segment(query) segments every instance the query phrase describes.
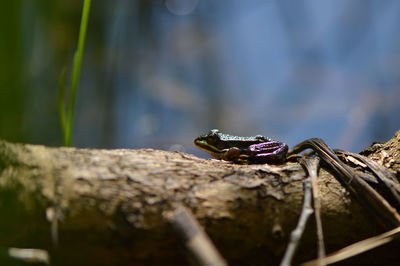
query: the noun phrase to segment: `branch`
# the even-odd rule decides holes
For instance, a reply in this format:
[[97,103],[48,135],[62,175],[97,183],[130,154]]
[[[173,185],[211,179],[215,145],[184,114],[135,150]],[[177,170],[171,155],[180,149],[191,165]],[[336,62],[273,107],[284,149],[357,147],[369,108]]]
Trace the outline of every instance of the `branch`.
[[312,193],[312,188],[310,179],[303,182],[304,186],[304,195],[302,211],[297,225],[295,229],[291,232],[290,237],[290,241],[287,248],[280,265],[283,266],[288,266],[292,264],[292,261],[301,238],[303,234],[309,217],[313,212],[313,208],[311,207]]
[[[174,265],[188,263],[177,248],[178,238],[170,229],[162,215],[166,211],[171,211],[176,204],[184,204],[195,216],[229,264],[258,264],[267,262],[272,265],[278,264],[281,259],[291,231],[295,228],[301,209],[303,194],[302,184],[306,174],[298,163],[291,162],[281,165],[239,165],[212,159],[202,159],[189,154],[148,149],[132,150],[106,150],[46,147],[37,145],[17,144],[0,141],[0,197],[2,218],[0,224],[3,233],[1,245],[6,247],[37,248],[49,251],[53,265],[70,265],[84,262],[88,265],[124,265],[153,263]],[[347,245],[383,232],[375,221],[354,201],[330,173],[321,168],[318,180],[321,197],[320,202],[327,252],[338,250]],[[400,170],[399,136],[398,132],[393,139],[384,144],[375,144],[365,151],[371,159],[395,171]],[[301,251],[315,244],[314,230],[305,231],[294,263],[314,259],[315,253]],[[52,240],[52,229],[54,241],[59,241],[56,247]],[[386,254],[379,254],[382,259]]]

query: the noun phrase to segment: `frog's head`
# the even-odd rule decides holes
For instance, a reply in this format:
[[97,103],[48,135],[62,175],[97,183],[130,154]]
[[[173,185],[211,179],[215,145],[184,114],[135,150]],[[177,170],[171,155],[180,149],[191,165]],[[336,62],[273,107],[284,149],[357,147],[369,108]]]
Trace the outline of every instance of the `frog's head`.
[[221,140],[220,136],[220,132],[218,129],[215,129],[211,130],[206,134],[201,135],[194,140],[194,144],[201,149],[209,153],[213,156],[217,158],[221,158],[223,155],[225,151],[224,150],[226,147],[225,142]]

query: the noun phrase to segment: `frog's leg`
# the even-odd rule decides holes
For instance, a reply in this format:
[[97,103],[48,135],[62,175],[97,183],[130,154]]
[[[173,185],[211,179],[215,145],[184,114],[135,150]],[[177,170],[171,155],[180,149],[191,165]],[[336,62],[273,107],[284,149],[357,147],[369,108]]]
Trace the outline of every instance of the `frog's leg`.
[[249,147],[249,151],[253,154],[253,158],[254,162],[258,162],[263,163],[261,162],[270,163],[282,163],[285,161],[287,152],[288,150],[288,146],[284,143],[277,141],[269,141],[271,142],[267,142],[256,144],[250,145]]
[[231,147],[230,149],[225,152],[222,159],[229,161],[234,161],[240,156],[241,152],[241,150],[239,148],[235,147]]

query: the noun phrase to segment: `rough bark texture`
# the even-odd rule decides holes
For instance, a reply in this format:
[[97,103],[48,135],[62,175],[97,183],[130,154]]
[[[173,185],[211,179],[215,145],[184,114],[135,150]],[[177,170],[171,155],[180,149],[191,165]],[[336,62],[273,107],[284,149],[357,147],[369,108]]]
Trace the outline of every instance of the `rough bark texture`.
[[[303,191],[302,184],[305,174],[301,166],[296,163],[289,163],[281,165],[239,165],[212,159],[202,159],[189,154],[148,149],[132,150],[103,150],[68,148],[53,148],[41,146],[16,144],[0,141],[0,213],[1,247],[19,247],[42,248],[49,250],[54,265],[175,265],[187,263],[184,253],[174,233],[163,218],[163,212],[171,210],[176,203],[182,203],[193,212],[230,265],[273,265],[278,264],[287,243],[290,232],[295,226],[301,209]],[[327,250],[329,252],[383,231],[377,224],[328,172],[321,169],[319,183],[322,195],[322,217]],[[365,150],[364,154],[396,172],[400,177],[400,130],[393,138],[384,144],[375,144]],[[354,259],[348,263],[389,264],[395,260],[400,261],[400,256],[389,250],[398,247],[398,243],[394,243]],[[295,261],[300,262],[316,257],[315,225],[312,220],[308,225]],[[57,246],[52,242],[51,227],[57,229],[59,241]],[[56,226],[54,215],[60,220]]]

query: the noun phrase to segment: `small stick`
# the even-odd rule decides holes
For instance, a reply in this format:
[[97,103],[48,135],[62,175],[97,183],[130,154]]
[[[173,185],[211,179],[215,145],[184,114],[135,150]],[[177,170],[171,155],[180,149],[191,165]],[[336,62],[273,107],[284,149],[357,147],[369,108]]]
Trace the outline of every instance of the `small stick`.
[[309,179],[306,179],[303,184],[304,191],[303,204],[301,214],[297,225],[295,229],[291,233],[290,237],[290,241],[287,247],[284,255],[280,265],[283,266],[290,266],[302,235],[305,229],[306,224],[309,217],[313,212],[311,205],[312,192],[312,188],[311,183]]
[[172,212],[168,212],[164,213],[164,217],[168,220],[180,237],[184,245],[190,252],[194,257],[197,265],[220,266],[226,266],[227,264],[223,258],[219,253],[208,236],[189,209],[188,209],[181,205],[180,205]]
[[[329,255],[322,259],[323,264],[329,264],[336,263],[367,251],[375,248],[399,238],[400,238],[400,227],[397,227],[389,231],[373,237],[357,242],[341,249]],[[301,265],[304,266],[317,266],[319,262],[318,260],[311,260]]]
[[367,183],[339,159],[332,149],[330,149],[321,139],[313,138],[302,142],[297,145],[288,152],[288,156],[298,153],[306,149],[310,148],[317,152],[321,158],[329,167],[334,173],[334,177],[346,187],[352,195],[356,197],[366,208],[375,212],[377,217],[386,224],[391,227],[400,225],[400,215],[393,206]]
[[387,198],[395,207],[400,208],[400,185],[398,181],[395,177],[393,173],[384,167],[378,164],[372,160],[362,155],[345,151],[343,150],[335,149],[335,154],[343,158],[349,157],[349,156],[354,158],[360,162],[365,165],[365,166],[378,180],[379,184],[381,188],[386,194],[388,198]]
[[8,249],[8,253],[10,257],[24,261],[24,262],[37,263],[49,264],[50,260],[49,255],[47,251],[42,249],[21,248],[19,248],[12,247]]
[[305,159],[305,157],[301,157],[300,162],[306,169],[311,180],[312,189],[313,193],[313,203],[315,212],[315,216],[317,236],[318,242],[317,241],[318,247],[318,261],[319,261],[318,265],[321,266],[326,265],[322,261],[326,254],[323,233],[321,217],[321,210],[320,193],[317,181],[318,175],[318,170],[320,159],[318,156],[313,156],[315,157],[309,159]]

